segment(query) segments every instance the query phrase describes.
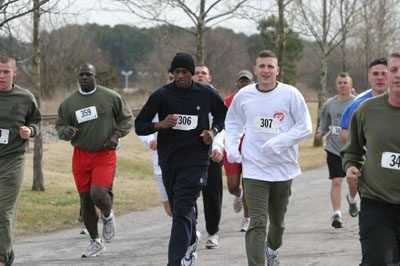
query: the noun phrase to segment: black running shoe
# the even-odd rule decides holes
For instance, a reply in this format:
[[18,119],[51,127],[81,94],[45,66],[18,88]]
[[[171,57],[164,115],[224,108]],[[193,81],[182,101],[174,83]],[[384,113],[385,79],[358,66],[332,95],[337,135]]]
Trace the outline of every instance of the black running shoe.
[[11,250],[8,262],[4,265],[8,266],[11,266],[13,264],[14,258],[14,252],[11,248]]
[[340,214],[334,214],[336,215],[332,216],[332,226],[337,229],[338,228],[342,228],[342,223],[341,216],[338,215]]

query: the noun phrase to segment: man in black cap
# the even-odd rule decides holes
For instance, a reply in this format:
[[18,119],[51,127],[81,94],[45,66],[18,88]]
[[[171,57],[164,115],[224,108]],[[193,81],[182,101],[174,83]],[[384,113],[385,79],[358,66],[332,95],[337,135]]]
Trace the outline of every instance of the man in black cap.
[[[163,180],[170,204],[173,216],[168,256],[168,265],[193,265],[197,257],[196,249],[201,236],[196,230],[196,218],[194,207],[200,192],[207,182],[207,170],[210,158],[209,152],[213,139],[224,127],[224,121],[227,109],[223,100],[216,91],[207,86],[192,81],[195,68],[194,60],[191,55],[184,53],[177,53],[171,63],[170,69],[174,76],[175,81],[160,88],[152,94],[135,120],[135,130],[138,135],[148,135],[158,131],[158,147],[159,164],[162,170]],[[158,112],[160,122],[155,123],[151,121]],[[209,123],[209,112],[214,117],[211,129]]]

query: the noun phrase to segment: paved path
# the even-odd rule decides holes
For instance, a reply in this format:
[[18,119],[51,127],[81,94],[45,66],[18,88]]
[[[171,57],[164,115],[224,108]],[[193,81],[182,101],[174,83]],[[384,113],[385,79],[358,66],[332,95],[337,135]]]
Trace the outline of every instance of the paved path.
[[[286,218],[286,230],[284,236],[282,249],[280,249],[281,265],[286,266],[320,265],[325,266],[351,266],[358,265],[360,260],[360,247],[358,233],[358,219],[349,216],[347,203],[344,196],[347,192],[347,186],[343,190],[342,211],[343,215],[344,229],[333,229],[330,224],[330,218],[332,214],[329,196],[330,182],[327,177],[328,170],[324,167],[306,172],[296,178],[293,184],[291,200]],[[160,206],[147,211],[130,213],[117,218],[117,237],[112,243],[106,244],[106,250],[100,257],[85,259],[81,259],[80,254],[88,245],[88,238],[78,234],[78,228],[37,237],[21,238],[14,245],[16,256],[15,265],[27,265],[31,266],[48,265],[131,265],[135,266],[166,265],[168,244],[171,221]],[[233,198],[225,189],[222,218],[219,231],[220,240],[220,249],[208,250],[204,248],[206,235],[201,199],[199,203],[199,212],[198,229],[202,232],[203,236],[198,252],[197,266],[243,266],[248,264],[244,247],[244,233],[238,232],[241,215],[233,212],[232,205]]]

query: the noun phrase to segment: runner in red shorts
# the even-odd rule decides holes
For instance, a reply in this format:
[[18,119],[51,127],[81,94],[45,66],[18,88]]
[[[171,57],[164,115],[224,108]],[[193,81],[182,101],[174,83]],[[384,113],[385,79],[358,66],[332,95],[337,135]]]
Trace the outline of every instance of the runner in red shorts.
[[[226,154],[224,150],[224,167],[227,178],[228,189],[230,193],[235,196],[233,203],[233,208],[236,213],[239,213],[243,206],[243,217],[241,222],[240,232],[246,232],[250,221],[244,191],[240,186],[240,177],[242,173],[242,163],[229,163]],[[236,81],[237,91],[224,99],[224,100],[228,109],[232,101],[238,90],[252,83],[253,83],[253,77],[250,71],[246,70],[242,70],[238,73]],[[243,140],[243,136],[241,140]],[[239,148],[241,148],[241,144]],[[242,186],[243,188],[243,181]]]
[[81,257],[89,257],[96,256],[105,250],[103,241],[99,236],[97,223],[99,218],[96,207],[101,211],[103,223],[103,237],[106,242],[111,242],[115,235],[115,220],[112,208],[112,202],[108,192],[113,180],[116,163],[116,149],[119,139],[128,134],[133,125],[133,116],[130,108],[124,99],[117,93],[107,88],[96,85],[96,68],[90,64],[84,64],[79,68],[78,77],[80,88],[64,99],[59,108],[56,128],[59,138],[67,141],[71,140],[74,150],[72,166],[76,185],[80,196],[83,210],[83,219],[90,236],[90,246],[82,253]]

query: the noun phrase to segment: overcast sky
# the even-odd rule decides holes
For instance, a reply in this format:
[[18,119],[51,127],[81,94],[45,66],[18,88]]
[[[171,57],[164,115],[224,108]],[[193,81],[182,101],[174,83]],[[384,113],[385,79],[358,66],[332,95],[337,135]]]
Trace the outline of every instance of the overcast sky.
[[[113,26],[117,24],[124,24],[133,25],[139,27],[150,27],[155,25],[139,19],[128,12],[116,12],[105,10],[106,9],[113,9],[114,5],[110,5],[110,0],[101,0],[101,8],[98,0],[86,0],[84,1],[76,1],[70,9],[73,13],[78,11],[81,15],[76,18],[77,23],[81,24],[88,23],[96,23],[102,25],[108,25]],[[252,21],[234,18],[214,25],[231,29],[237,33],[242,32],[248,34],[248,35],[258,33],[256,24]],[[181,11],[174,17],[180,17],[179,24],[180,26],[189,27],[193,26],[192,22]]]

